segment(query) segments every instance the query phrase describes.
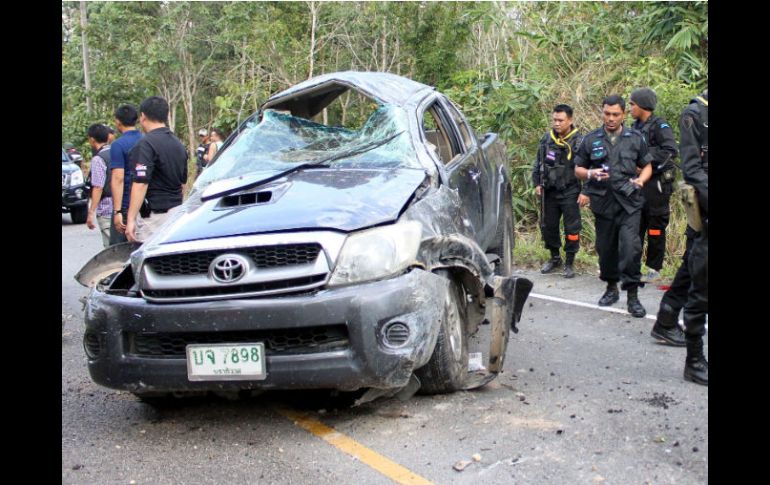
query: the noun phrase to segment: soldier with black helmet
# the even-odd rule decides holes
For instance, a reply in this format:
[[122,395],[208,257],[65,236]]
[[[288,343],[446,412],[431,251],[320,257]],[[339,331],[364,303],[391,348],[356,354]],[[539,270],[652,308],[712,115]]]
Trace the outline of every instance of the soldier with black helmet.
[[678,152],[673,130],[666,120],[654,114],[657,103],[656,93],[651,88],[641,88],[632,92],[629,103],[632,117],[636,120],[632,127],[641,132],[647,142],[652,166],[652,176],[642,189],[645,202],[642,208],[639,234],[643,248],[646,237],[648,243],[646,259],[646,264],[650,271],[646,276],[649,281],[658,277],[663,264],[666,247],[666,231],[670,215],[670,199],[674,189],[675,169],[673,161],[677,156]]
[[602,105],[603,126],[587,134],[576,152],[575,161],[575,175],[582,180],[587,180],[583,187],[583,193],[588,196],[591,209],[595,217],[597,251],[599,255],[600,279],[607,282],[607,289],[599,301],[599,306],[610,306],[619,300],[618,280],[621,282],[621,289],[627,292],[627,309],[635,317],[645,317],[646,311],[637,297],[641,279],[641,245],[639,237],[640,214],[644,201],[641,190],[650,177],[652,170],[646,142],[639,131],[623,127],[625,112],[625,101],[618,94],[604,98]]
[[[663,295],[656,321],[651,332],[652,336],[666,344],[687,347],[684,375],[685,380],[708,386],[708,363],[703,352],[703,338],[708,308],[708,91],[706,90],[691,101],[683,111],[679,121],[680,135],[680,154],[682,161],[682,169],[685,182],[693,186],[697,193],[697,204],[700,213],[698,220],[688,220],[687,237],[687,249],[670,289]],[[685,335],[677,325],[679,312],[684,307]]]
[[541,201],[541,229],[546,248],[551,252],[551,258],[541,269],[541,273],[548,273],[561,265],[560,246],[560,219],[564,216],[565,248],[565,263],[563,273],[564,278],[571,278],[575,275],[573,267],[574,258],[579,248],[579,235],[582,227],[579,206],[579,198],[587,197],[580,194],[581,184],[574,174],[574,154],[583,137],[573,123],[573,110],[569,105],[560,104],[554,107],[552,115],[552,129],[547,132],[540,141],[538,152],[532,173],[532,178],[536,193]]

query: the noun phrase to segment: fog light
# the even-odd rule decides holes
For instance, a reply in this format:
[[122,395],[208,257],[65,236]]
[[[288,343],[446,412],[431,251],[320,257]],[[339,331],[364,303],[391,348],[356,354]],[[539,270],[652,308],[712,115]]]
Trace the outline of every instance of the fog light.
[[395,348],[402,347],[409,339],[410,331],[409,326],[401,322],[390,322],[384,326],[382,331],[383,337],[383,341],[387,346]]
[[76,189],[75,193],[78,199],[82,198],[83,194],[83,190],[81,189]]
[[101,340],[98,334],[90,332],[87,332],[84,336],[84,349],[86,354],[89,358],[93,360],[98,358],[101,352]]

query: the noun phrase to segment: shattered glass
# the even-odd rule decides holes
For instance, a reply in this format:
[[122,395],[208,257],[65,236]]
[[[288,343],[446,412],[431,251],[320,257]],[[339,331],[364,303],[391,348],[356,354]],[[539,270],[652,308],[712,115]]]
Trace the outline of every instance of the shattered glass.
[[212,166],[206,169],[196,181],[195,188],[200,190],[213,182],[259,172],[267,173],[284,171],[300,164],[327,164],[336,168],[421,168],[409,134],[407,113],[403,108],[392,105],[383,105],[373,112],[361,129],[353,130],[342,127],[331,127],[273,110],[264,110],[261,122],[255,118],[246,122],[238,136],[220,155]]

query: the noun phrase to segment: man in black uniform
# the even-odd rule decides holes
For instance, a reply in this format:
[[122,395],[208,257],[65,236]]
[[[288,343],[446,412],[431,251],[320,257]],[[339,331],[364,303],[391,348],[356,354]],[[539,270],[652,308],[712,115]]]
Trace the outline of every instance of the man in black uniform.
[[638,298],[638,288],[640,283],[641,243],[639,238],[640,212],[644,202],[641,189],[651,176],[652,169],[646,143],[638,131],[624,128],[625,103],[622,97],[612,94],[603,100],[603,126],[587,134],[577,151],[575,159],[575,174],[579,179],[588,181],[583,187],[583,193],[588,196],[591,209],[595,216],[596,244],[600,266],[600,279],[607,282],[606,291],[598,302],[599,306],[610,306],[619,300],[617,281],[621,281],[621,289],[627,291],[627,310],[635,317],[643,317],[647,313]]
[[208,131],[204,128],[199,130],[198,134],[200,142],[196,150],[196,178],[200,175],[206,165],[206,161],[204,160],[204,156],[208,153],[209,145],[209,136]]
[[574,154],[582,138],[581,134],[573,124],[573,109],[564,103],[555,107],[552,114],[552,129],[541,138],[535,163],[533,167],[532,178],[536,193],[541,199],[541,229],[546,248],[551,252],[551,258],[541,269],[541,273],[548,273],[561,265],[560,248],[560,218],[564,215],[565,245],[566,260],[562,276],[568,278],[574,277],[573,262],[579,247],[579,235],[582,227],[579,206],[579,198],[586,198],[580,192],[581,185],[574,173]]
[[[708,311],[708,90],[692,100],[681,116],[679,124],[680,130],[680,148],[685,182],[696,187],[701,218],[702,231],[698,232],[687,226],[687,248],[681,265],[669,290],[663,295],[657,319],[651,332],[653,337],[671,345],[679,346],[686,345],[687,354],[684,372],[684,379],[708,386],[708,363],[703,353],[703,344],[702,337],[705,333],[705,322]],[[679,312],[684,307],[685,338],[677,325]]]
[[648,243],[646,264],[650,271],[646,276],[649,281],[658,277],[663,264],[666,246],[666,229],[669,223],[670,209],[670,202],[675,177],[673,160],[677,157],[677,146],[672,128],[666,120],[653,114],[657,103],[656,93],[648,88],[641,88],[632,92],[629,103],[632,117],[636,120],[632,127],[641,132],[647,142],[652,166],[652,176],[642,189],[645,202],[641,212],[641,220],[639,234],[643,248],[646,235]]
[[[140,106],[140,123],[146,135],[134,144],[129,154],[129,164],[133,169],[134,174],[130,197],[126,227],[126,236],[129,241],[143,242],[149,239],[183,201],[184,186],[188,177],[187,162],[187,153],[185,147],[166,125],[169,109],[167,101],[160,97],[154,96],[144,100]],[[139,215],[146,196],[150,212]]]

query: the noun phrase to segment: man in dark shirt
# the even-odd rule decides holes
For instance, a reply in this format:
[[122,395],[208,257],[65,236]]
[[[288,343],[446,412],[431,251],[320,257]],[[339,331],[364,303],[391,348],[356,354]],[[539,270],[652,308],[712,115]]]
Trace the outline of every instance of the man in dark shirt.
[[581,191],[588,196],[591,209],[595,216],[596,244],[600,266],[600,279],[607,282],[607,290],[598,302],[599,306],[610,306],[619,300],[617,282],[621,281],[621,289],[627,291],[627,305],[629,313],[638,318],[645,317],[646,311],[637,297],[641,278],[641,244],[638,233],[640,225],[640,211],[645,201],[640,190],[650,177],[652,171],[646,143],[639,131],[626,129],[622,124],[625,116],[625,102],[620,96],[612,95],[604,99],[602,110],[604,125],[586,135],[577,151],[575,159],[575,174],[579,179],[588,181]]
[[128,164],[129,152],[142,136],[136,126],[138,115],[137,109],[131,104],[120,105],[115,111],[114,115],[116,126],[121,135],[111,146],[111,179],[110,183],[114,203],[112,221],[110,229],[110,245],[116,244],[127,241],[125,234],[126,215],[128,211],[131,187],[131,170]]
[[548,273],[561,265],[560,248],[560,219],[564,219],[564,230],[565,262],[563,276],[567,278],[574,277],[573,263],[579,248],[579,235],[582,228],[579,206],[579,201],[584,195],[580,194],[581,185],[574,175],[574,154],[582,138],[580,131],[573,125],[573,109],[569,105],[561,104],[554,107],[552,115],[552,128],[541,139],[532,173],[532,178],[536,193],[541,201],[541,231],[546,247],[551,252],[551,257],[541,269],[541,273]]
[[643,246],[646,237],[648,244],[646,258],[646,264],[650,270],[646,277],[649,282],[659,277],[659,273],[663,265],[666,247],[666,231],[670,216],[670,199],[674,189],[673,184],[675,176],[673,161],[678,155],[677,145],[672,128],[666,120],[654,114],[657,103],[656,93],[651,88],[641,88],[633,91],[629,102],[632,117],[636,120],[632,127],[642,133],[647,143],[652,165],[652,175],[648,183],[644,185],[642,191],[645,201],[641,214],[640,238]]
[[200,142],[196,150],[196,170],[197,168],[196,178],[200,175],[206,165],[204,157],[208,152],[209,148],[209,135],[207,130],[204,128],[199,130],[198,134]]
[[[684,180],[695,187],[697,191],[701,221],[688,220],[686,249],[682,262],[668,291],[663,295],[656,321],[650,334],[658,340],[669,345],[687,347],[684,375],[685,380],[708,386],[708,362],[703,352],[703,338],[708,310],[708,91],[706,90],[690,102],[681,115],[679,123],[680,133],[680,149]],[[685,333],[678,326],[678,315],[684,308]]]
[[[136,143],[130,154],[130,164],[133,168],[133,180],[126,227],[126,235],[129,241],[143,242],[149,239],[183,201],[184,186],[187,179],[187,153],[185,147],[166,125],[169,109],[167,101],[160,97],[154,96],[144,100],[140,106],[140,123],[145,133],[144,137]],[[140,216],[139,211],[146,197],[151,212],[145,216]]]

